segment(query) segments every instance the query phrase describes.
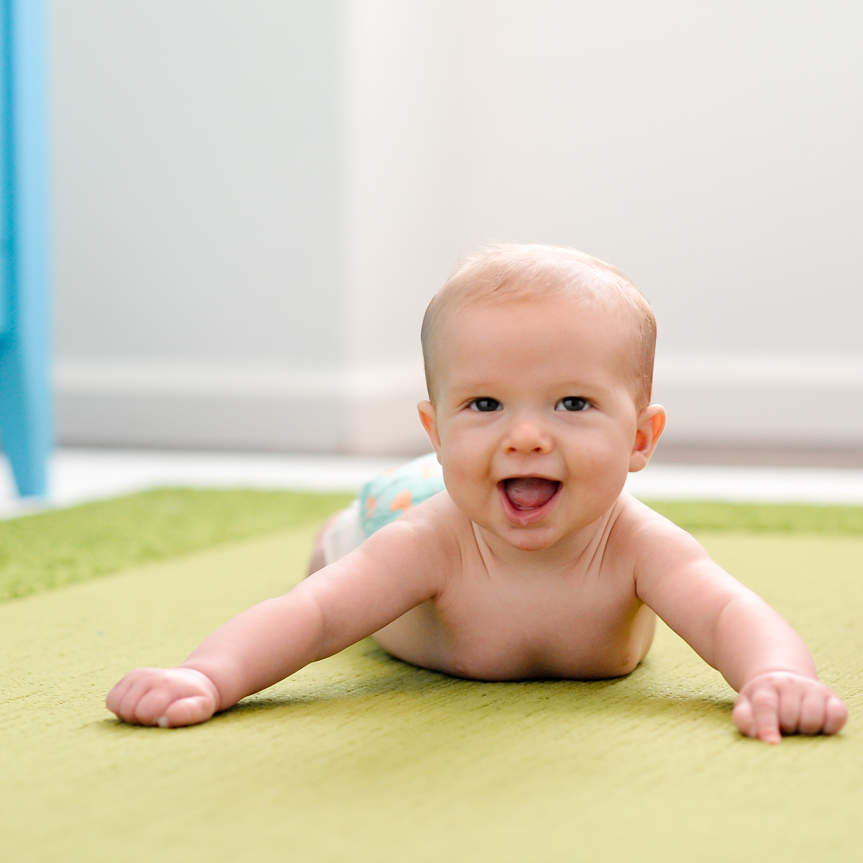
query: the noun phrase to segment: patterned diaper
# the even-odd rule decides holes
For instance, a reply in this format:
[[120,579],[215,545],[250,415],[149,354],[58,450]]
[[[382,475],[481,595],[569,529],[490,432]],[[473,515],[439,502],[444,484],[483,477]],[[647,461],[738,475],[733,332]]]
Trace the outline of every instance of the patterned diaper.
[[444,490],[442,470],[435,454],[431,453],[416,459],[398,468],[390,470],[364,484],[358,492],[360,526],[367,537],[430,497]]

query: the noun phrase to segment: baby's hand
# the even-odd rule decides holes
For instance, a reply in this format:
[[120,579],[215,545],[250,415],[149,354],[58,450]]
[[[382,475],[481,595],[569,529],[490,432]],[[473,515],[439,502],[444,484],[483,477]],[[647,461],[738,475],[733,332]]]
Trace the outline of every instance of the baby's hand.
[[836,734],[844,725],[848,716],[847,708],[834,691],[817,680],[791,672],[768,672],[753,678],[740,691],[732,715],[737,728],[745,735],[758,738],[769,743],[780,743],[782,734]]
[[203,722],[211,718],[218,708],[220,697],[215,685],[206,675],[193,669],[183,667],[171,669],[144,668],[129,672],[109,693],[106,700],[107,707],[121,719],[132,724],[155,725],[170,727],[189,725]]

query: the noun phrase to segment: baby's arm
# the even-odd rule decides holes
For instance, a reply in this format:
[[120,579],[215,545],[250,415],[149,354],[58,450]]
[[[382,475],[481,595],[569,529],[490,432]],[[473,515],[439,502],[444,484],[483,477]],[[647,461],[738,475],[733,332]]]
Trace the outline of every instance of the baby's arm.
[[782,733],[833,734],[841,730],[847,718],[847,709],[838,696],[818,679],[812,656],[801,639],[781,616],[712,561],[699,543],[685,532],[668,523],[650,520],[649,530],[640,531],[636,580],[638,596],[682,637],[740,693],[732,716],[741,733],[773,743],[780,742]]
[[421,519],[402,519],[376,533],[357,550],[304,580],[286,595],[260,603],[222,626],[199,646],[180,667],[173,669],[138,669],[125,676],[109,693],[106,705],[124,721],[146,725],[177,726],[202,722],[248,695],[268,687],[310,663],[332,655],[382,628],[415,606],[435,596],[440,591],[434,573],[444,571],[436,563],[429,525]]

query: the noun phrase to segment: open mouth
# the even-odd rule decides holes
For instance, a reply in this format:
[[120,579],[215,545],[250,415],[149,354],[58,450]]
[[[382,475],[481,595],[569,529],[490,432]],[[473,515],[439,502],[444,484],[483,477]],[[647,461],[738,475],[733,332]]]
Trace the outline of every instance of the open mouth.
[[528,523],[543,518],[547,513],[561,486],[561,482],[541,477],[516,477],[503,480],[498,484],[502,499],[505,501],[505,508],[512,519],[520,523]]

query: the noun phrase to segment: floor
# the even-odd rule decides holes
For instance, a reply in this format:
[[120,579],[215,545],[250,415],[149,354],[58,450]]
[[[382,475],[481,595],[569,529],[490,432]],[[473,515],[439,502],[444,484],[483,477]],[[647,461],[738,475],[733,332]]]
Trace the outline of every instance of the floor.
[[[367,479],[405,460],[401,458],[371,458],[367,457],[108,449],[59,449],[50,467],[51,489],[46,501],[18,499],[6,464],[0,464],[0,518],[8,518],[47,508],[64,507],[90,500],[103,499],[155,486],[240,487],[354,491]],[[638,497],[658,499],[706,499],[736,501],[835,503],[863,505],[863,468],[696,464],[660,462],[629,478],[627,488]]]

